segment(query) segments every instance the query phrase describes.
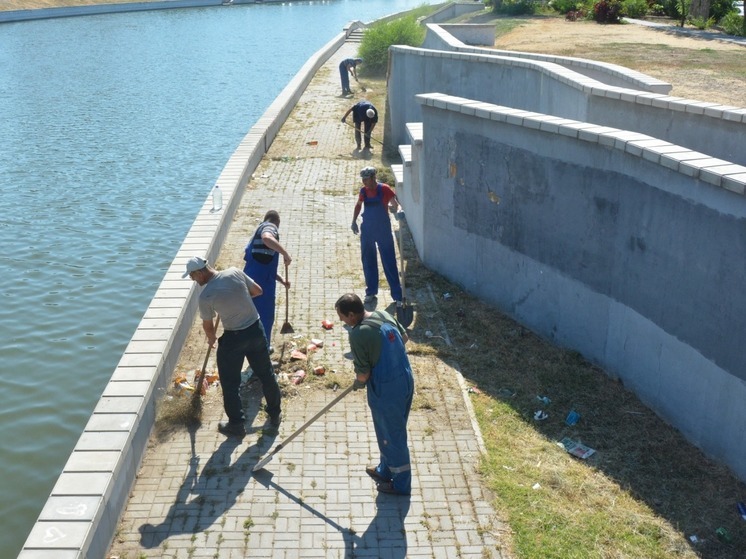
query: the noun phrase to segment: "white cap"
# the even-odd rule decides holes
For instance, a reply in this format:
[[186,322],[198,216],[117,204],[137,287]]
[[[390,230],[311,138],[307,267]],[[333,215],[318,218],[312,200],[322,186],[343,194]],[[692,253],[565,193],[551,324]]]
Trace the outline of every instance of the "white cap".
[[368,118],[374,118],[376,115],[376,113],[374,109],[370,108],[368,110],[367,108],[366,114]]
[[200,257],[194,257],[190,258],[186,265],[186,272],[182,276],[182,278],[187,278],[191,273],[205,268],[208,264],[207,260]]

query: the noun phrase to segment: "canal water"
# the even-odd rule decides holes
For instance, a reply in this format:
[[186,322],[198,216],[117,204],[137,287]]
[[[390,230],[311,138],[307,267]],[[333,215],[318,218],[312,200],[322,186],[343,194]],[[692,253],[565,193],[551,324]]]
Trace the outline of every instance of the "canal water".
[[3,436],[0,454],[1,558],[16,557],[134,330],[222,167],[249,129],[309,57],[353,20],[368,21],[429,2],[421,0],[335,0],[276,4],[241,5],[101,15],[0,24],[0,336],[0,424]]

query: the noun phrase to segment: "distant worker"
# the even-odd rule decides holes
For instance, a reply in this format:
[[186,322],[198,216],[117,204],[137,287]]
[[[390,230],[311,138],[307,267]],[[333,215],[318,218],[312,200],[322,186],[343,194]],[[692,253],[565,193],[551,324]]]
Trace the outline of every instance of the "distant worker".
[[[263,328],[252,298],[262,294],[262,288],[242,271],[234,267],[219,271],[213,269],[203,257],[192,257],[187,263],[184,278],[188,277],[203,288],[198,299],[199,314],[210,348],[218,342],[216,355],[219,378],[222,390],[224,409],[229,421],[218,423],[218,431],[224,435],[241,437],[245,436],[245,417],[240,394],[241,370],[245,358],[261,382],[270,424],[276,428],[281,423],[281,391],[273,369]],[[216,314],[221,318],[224,332],[218,340],[213,320]]]
[[[373,304],[377,298],[379,278],[377,246],[385,276],[388,282],[392,298],[399,307],[402,303],[402,290],[399,278],[388,206],[392,203],[395,210],[400,206],[395,193],[389,185],[377,181],[375,167],[366,167],[361,170],[360,175],[364,186],[360,189],[358,199],[354,209],[351,231],[356,234],[360,233],[361,249],[361,257],[366,288],[365,304]],[[364,207],[362,223],[358,229],[357,218]]]
[[339,65],[339,69],[342,88],[342,95],[353,94],[350,88],[349,77],[350,73],[357,81],[356,66],[364,61],[362,58],[349,58],[342,61]]
[[246,263],[243,272],[257,282],[264,292],[252,300],[258,312],[264,328],[268,346],[272,352],[271,337],[275,314],[276,282],[280,282],[289,289],[290,283],[288,278],[283,278],[278,272],[279,255],[282,254],[286,266],[291,263],[292,259],[279,240],[280,215],[276,210],[270,210],[265,215],[263,221],[257,228],[251,240],[245,248],[244,259]]
[[348,293],[338,299],[335,306],[338,316],[349,328],[348,333],[355,373],[354,390],[367,388],[367,397],[380,453],[380,460],[377,466],[366,467],[366,473],[376,481],[377,490],[382,493],[405,495],[410,495],[412,474],[407,438],[407,423],[412,403],[414,388],[412,370],[405,348],[408,338],[405,330],[394,317],[384,311],[369,312],[365,310],[363,303],[356,294]]
[[364,151],[371,151],[371,135],[378,121],[378,111],[368,100],[361,100],[349,109],[342,118],[342,122],[346,124],[346,118],[352,113],[353,120],[355,131],[355,138],[357,146],[357,150],[361,150],[361,125],[364,125],[363,135],[364,137]]

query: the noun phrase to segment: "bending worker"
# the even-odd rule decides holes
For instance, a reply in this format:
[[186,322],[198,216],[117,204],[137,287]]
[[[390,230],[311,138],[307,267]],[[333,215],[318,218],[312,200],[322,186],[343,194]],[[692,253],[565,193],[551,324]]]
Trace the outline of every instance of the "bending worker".
[[266,335],[267,345],[271,348],[271,337],[275,315],[276,282],[282,283],[286,288],[290,288],[289,278],[284,278],[277,272],[280,253],[286,265],[290,265],[292,259],[280,242],[279,230],[280,220],[279,212],[270,209],[265,215],[263,221],[258,227],[246,248],[244,258],[245,262],[244,273],[253,279],[262,289],[263,293],[252,300],[259,314]]
[[[218,431],[225,435],[242,437],[246,434],[244,413],[239,390],[241,382],[241,369],[245,358],[261,382],[266,405],[265,409],[272,426],[279,426],[281,421],[281,392],[271,362],[262,324],[251,298],[262,294],[262,288],[243,272],[235,267],[220,271],[215,270],[202,257],[193,257],[187,263],[184,278],[189,277],[203,287],[198,300],[198,306],[203,328],[211,348],[218,340],[217,357],[218,373],[222,390],[224,408],[229,421],[218,423]],[[221,318],[224,331],[221,337],[217,339],[213,318],[217,313]]]
[[371,151],[371,135],[378,121],[378,111],[368,100],[362,100],[351,107],[342,118],[342,122],[346,124],[346,119],[350,113],[352,113],[355,132],[355,138],[357,146],[357,150],[361,150],[361,125],[365,125],[363,134],[364,140],[364,151]]
[[[376,248],[377,245],[386,279],[389,285],[392,299],[400,306],[402,298],[402,290],[399,278],[388,207],[392,203],[395,209],[400,207],[396,195],[389,185],[377,181],[375,167],[364,167],[360,173],[363,185],[359,192],[358,200],[354,209],[351,231],[356,234],[360,233],[362,266],[366,285],[365,304],[373,303],[377,298],[379,278],[378,263]],[[364,206],[362,224],[358,229],[357,218]]]
[[356,376],[353,386],[355,391],[367,387],[367,397],[380,453],[380,463],[375,467],[366,467],[366,473],[376,481],[377,490],[382,493],[409,495],[411,491],[411,467],[407,439],[407,422],[412,403],[414,386],[412,371],[404,345],[408,339],[405,329],[389,314],[384,311],[368,312],[357,295],[350,293],[339,298],[335,306],[339,318],[349,327],[349,339]]
[[357,65],[363,62],[363,58],[349,58],[342,61],[339,65],[339,69],[342,88],[342,95],[351,94],[353,93],[350,89],[349,78],[350,73],[357,81],[356,69]]

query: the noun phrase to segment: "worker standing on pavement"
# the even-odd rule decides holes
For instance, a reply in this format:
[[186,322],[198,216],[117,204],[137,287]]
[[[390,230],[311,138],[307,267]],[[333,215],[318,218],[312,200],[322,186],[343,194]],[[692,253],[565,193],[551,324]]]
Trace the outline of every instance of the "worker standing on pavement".
[[[354,208],[351,230],[356,234],[360,233],[361,249],[361,257],[366,288],[365,305],[372,304],[377,300],[379,277],[377,247],[386,279],[390,288],[391,296],[398,306],[402,304],[402,290],[399,278],[389,212],[390,203],[396,211],[399,205],[396,195],[389,185],[377,181],[375,167],[364,167],[360,173],[363,185],[359,192],[358,200]],[[364,207],[362,223],[358,229],[357,218]]]
[[254,297],[253,301],[262,322],[270,351],[272,353],[271,338],[275,315],[276,282],[282,283],[286,288],[290,289],[290,282],[288,278],[283,278],[278,272],[279,255],[282,255],[286,266],[290,265],[292,259],[281,243],[279,233],[280,219],[279,212],[270,209],[266,214],[245,249],[244,259],[246,263],[243,271],[257,283],[264,290],[261,295]]
[[[245,358],[261,382],[270,424],[276,427],[281,423],[281,393],[277,379],[274,373],[262,324],[252,298],[262,294],[262,288],[242,271],[234,267],[219,271],[213,269],[203,257],[192,257],[187,263],[184,278],[188,277],[203,287],[198,300],[198,306],[203,328],[211,348],[217,340],[217,364],[225,411],[228,417],[228,422],[218,424],[218,431],[225,435],[242,437],[246,434],[244,422],[245,417],[239,392],[241,381],[241,369]],[[224,332],[218,340],[213,319],[216,314],[221,318]]]
[[349,75],[352,75],[357,81],[357,76],[356,71],[357,65],[363,62],[363,58],[348,58],[339,63],[339,69],[342,88],[342,95],[352,94],[349,81]]
[[412,403],[414,387],[412,371],[404,345],[408,339],[405,329],[391,315],[384,311],[369,312],[365,310],[363,303],[356,294],[348,293],[338,299],[335,306],[338,316],[350,329],[348,334],[356,376],[353,390],[367,388],[367,397],[380,453],[380,463],[375,467],[366,467],[366,473],[376,481],[377,491],[384,493],[406,495],[411,493],[411,468],[407,437],[407,422]]

